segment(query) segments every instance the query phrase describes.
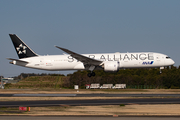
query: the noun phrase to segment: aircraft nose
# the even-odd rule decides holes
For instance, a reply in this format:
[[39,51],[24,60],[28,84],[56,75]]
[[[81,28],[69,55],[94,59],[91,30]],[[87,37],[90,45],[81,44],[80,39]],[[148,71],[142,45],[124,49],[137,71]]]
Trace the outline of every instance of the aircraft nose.
[[171,58],[171,65],[174,65],[175,63]]
[[171,59],[166,59],[165,64],[166,66],[170,66],[175,64],[175,62]]
[[169,65],[174,65],[176,63],[171,59],[169,59],[168,62]]

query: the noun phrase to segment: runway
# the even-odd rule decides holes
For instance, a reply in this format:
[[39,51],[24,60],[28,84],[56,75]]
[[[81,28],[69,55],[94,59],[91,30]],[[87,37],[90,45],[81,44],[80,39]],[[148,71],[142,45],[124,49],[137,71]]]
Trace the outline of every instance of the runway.
[[6,120],[4,119],[11,120],[85,120],[83,119],[88,120],[93,120],[91,119],[96,120],[133,120],[131,119],[136,120],[179,120],[179,117],[106,117],[108,116],[102,117],[91,117],[93,116],[89,117],[67,117],[51,116],[2,116],[1,115],[0,120]]
[[140,99],[137,98],[133,99],[109,99],[93,100],[51,100],[43,101],[45,100],[37,101],[1,101],[0,103],[0,107],[10,107],[27,106],[31,107],[40,106],[59,106],[63,105],[78,106],[84,106],[103,105],[115,105],[126,104],[124,105],[131,104],[180,104],[180,98],[138,98]]
[[0,97],[180,97],[180,94],[0,94]]
[[51,116],[2,116],[1,115],[0,120],[6,120],[4,119],[11,120],[85,120],[83,119],[88,120],[93,120],[91,119],[96,120],[133,120],[131,119],[136,120],[179,120],[179,117],[105,117],[107,116],[103,117],[91,117],[93,116],[89,117],[67,117]]
[[[129,104],[180,104],[180,94],[102,94],[98,93],[100,94],[0,94],[0,97],[20,97],[21,99],[22,100],[24,96],[25,97],[79,97],[78,100],[53,100],[43,101],[45,100],[38,101],[2,101],[0,102],[0,106],[49,106],[68,105],[72,105],[76,106],[83,105],[110,105]],[[99,100],[94,100],[93,97],[111,97],[111,99],[106,99],[106,98]],[[90,100],[81,100],[81,97],[87,97],[92,99]],[[121,97],[133,97],[134,98],[121,99]],[[120,97],[119,99],[113,99],[113,97]]]

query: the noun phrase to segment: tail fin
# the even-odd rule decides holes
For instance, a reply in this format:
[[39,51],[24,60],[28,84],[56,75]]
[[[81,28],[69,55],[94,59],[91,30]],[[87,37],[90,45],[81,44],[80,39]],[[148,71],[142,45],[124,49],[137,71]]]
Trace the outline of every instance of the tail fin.
[[30,49],[17,35],[13,34],[9,34],[10,37],[14,45],[16,51],[19,57],[19,59],[24,58],[36,56],[38,55]]

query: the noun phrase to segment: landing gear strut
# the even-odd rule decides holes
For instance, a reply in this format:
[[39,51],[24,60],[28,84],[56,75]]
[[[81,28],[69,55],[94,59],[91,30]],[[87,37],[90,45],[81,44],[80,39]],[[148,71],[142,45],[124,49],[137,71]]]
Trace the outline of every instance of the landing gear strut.
[[90,73],[87,74],[88,77],[95,76],[95,72],[92,72]]
[[89,68],[89,69],[91,72],[87,74],[88,77],[95,76],[95,72],[92,71],[95,69],[95,66],[91,65]]
[[162,72],[161,70],[165,68],[164,67],[160,67],[160,75]]

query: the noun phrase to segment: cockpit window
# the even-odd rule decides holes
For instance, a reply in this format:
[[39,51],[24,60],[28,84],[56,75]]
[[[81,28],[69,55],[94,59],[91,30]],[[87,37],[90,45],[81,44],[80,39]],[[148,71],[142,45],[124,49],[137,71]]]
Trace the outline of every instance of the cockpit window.
[[166,57],[166,59],[169,59],[171,57]]

